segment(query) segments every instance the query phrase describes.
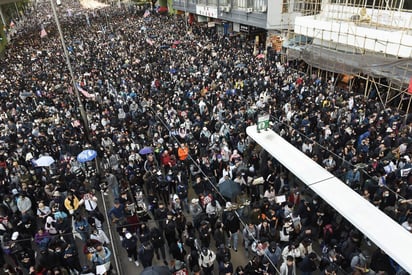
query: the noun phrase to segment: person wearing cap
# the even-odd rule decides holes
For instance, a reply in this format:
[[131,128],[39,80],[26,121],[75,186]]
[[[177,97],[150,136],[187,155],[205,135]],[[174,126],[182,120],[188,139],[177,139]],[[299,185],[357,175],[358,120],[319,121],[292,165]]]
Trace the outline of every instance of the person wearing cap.
[[130,232],[126,232],[124,239],[122,241],[122,247],[126,250],[128,258],[128,259],[131,263],[134,259],[135,266],[139,266],[137,248],[137,240],[136,236],[132,235]]
[[200,252],[198,263],[202,270],[204,275],[211,275],[213,274],[214,266],[214,262],[216,259],[216,255],[213,251],[206,247],[203,247],[201,250],[201,254]]

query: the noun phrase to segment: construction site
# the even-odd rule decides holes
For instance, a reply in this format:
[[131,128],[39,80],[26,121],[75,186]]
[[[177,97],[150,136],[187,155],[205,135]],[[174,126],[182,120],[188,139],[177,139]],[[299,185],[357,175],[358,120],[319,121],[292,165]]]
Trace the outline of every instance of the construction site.
[[[335,82],[336,86],[340,86],[355,92],[363,93],[366,98],[377,98],[383,106],[394,107],[409,113],[411,106],[410,86],[412,74],[412,20],[410,3],[406,1],[386,0],[308,0],[304,1],[295,1],[293,9],[303,15],[294,18],[293,31],[288,30],[287,38],[283,45],[285,56],[288,60],[300,60],[305,61],[304,72],[318,76]],[[289,1],[284,1],[284,5],[290,5]]]

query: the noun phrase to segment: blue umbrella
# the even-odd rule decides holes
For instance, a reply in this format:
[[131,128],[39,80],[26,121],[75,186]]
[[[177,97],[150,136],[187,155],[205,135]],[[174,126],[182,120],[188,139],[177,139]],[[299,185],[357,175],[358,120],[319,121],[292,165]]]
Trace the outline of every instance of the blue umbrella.
[[77,160],[82,163],[90,161],[96,158],[97,154],[97,152],[95,150],[87,149],[85,150],[84,150],[77,156]]
[[218,186],[219,190],[220,193],[225,197],[229,199],[233,199],[238,195],[241,193],[241,189],[240,185],[232,180],[225,180]]
[[153,153],[153,149],[150,147],[146,147],[142,148],[139,152],[139,154],[144,155],[150,154]]

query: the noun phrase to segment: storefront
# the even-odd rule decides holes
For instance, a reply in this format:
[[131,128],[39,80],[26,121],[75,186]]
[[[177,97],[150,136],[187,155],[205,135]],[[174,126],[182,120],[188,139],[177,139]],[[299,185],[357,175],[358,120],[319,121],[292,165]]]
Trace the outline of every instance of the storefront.
[[256,41],[259,45],[260,46],[265,44],[267,34],[267,30],[260,28],[252,26],[244,25],[246,24],[233,23],[233,32],[238,33],[245,39],[248,41]]

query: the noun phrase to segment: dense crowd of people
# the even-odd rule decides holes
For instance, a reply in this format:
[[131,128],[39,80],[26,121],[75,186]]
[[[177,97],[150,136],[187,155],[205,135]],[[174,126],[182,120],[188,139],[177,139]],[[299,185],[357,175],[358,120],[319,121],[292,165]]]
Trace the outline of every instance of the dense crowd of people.
[[[97,269],[113,274],[112,253],[104,225],[115,228],[130,261],[140,268],[152,267],[155,256],[176,274],[259,274],[334,274],[341,272],[356,274],[400,274],[404,271],[378,247],[369,256],[368,239],[335,213],[319,198],[304,188],[282,167],[245,134],[246,127],[254,124],[259,113],[270,113],[274,130],[395,220],[412,232],[411,122],[395,110],[382,107],[373,95],[367,98],[354,91],[334,87],[334,81],[298,72],[296,63],[280,64],[277,54],[269,51],[264,59],[257,59],[255,44],[237,35],[222,36],[215,29],[195,23],[187,26],[183,18],[141,11],[131,6],[120,9],[110,8],[83,11],[77,2],[63,3],[58,10],[66,44],[75,76],[75,83],[86,110],[87,120],[82,116],[48,1],[34,6],[11,41],[0,62],[1,132],[0,180],[1,206],[0,232],[2,249],[0,260],[5,274],[95,274]],[[219,193],[219,186],[228,181],[240,185],[242,192],[229,198]],[[97,162],[80,163],[76,156],[86,148],[97,151]],[[113,197],[114,201],[107,214],[99,208],[98,192]],[[245,251],[249,260],[245,265],[233,266],[231,255]],[[35,161],[44,156],[51,156],[56,162],[48,166],[38,166]],[[80,262],[79,253],[86,255],[87,264]],[[82,241],[83,248],[76,246],[75,237]],[[48,36],[39,37],[43,27]]]

